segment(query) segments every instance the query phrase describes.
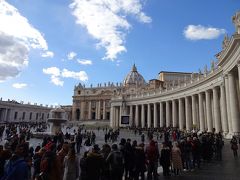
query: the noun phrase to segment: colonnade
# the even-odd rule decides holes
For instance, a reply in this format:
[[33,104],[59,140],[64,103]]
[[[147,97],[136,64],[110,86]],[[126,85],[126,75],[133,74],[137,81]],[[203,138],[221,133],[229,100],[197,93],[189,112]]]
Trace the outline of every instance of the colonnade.
[[[215,77],[221,80],[207,88],[206,87],[201,91],[199,87],[194,91],[197,93],[190,93],[182,96],[183,93],[175,94],[171,97],[167,95],[159,97],[157,96],[144,101],[139,99],[126,101],[127,115],[129,115],[129,126],[145,128],[172,127],[177,127],[181,130],[193,131],[193,129],[203,131],[214,132],[223,132],[226,134],[236,134],[240,133],[240,109],[239,105],[240,99],[239,92],[240,82],[239,78],[240,70],[240,65],[236,65],[233,70],[221,76]],[[123,110],[122,104],[118,105],[113,103],[111,111],[111,117],[113,120],[111,123],[112,127],[117,127],[121,126],[121,118]],[[186,92],[190,89],[186,88]]]
[[107,100],[98,100],[96,101],[82,101],[80,102],[80,106],[74,105],[73,106],[72,112],[72,116],[74,120],[93,120],[91,119],[103,120],[107,119],[107,112],[108,114],[107,105]]
[[0,108],[0,122],[4,122],[9,120],[10,113],[11,109],[9,108]]

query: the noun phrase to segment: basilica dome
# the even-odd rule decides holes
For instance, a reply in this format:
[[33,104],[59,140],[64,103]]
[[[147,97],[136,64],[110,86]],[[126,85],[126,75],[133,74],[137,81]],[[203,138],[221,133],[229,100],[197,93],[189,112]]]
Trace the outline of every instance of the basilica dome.
[[135,65],[136,64],[134,64],[131,70],[125,78],[123,82],[123,85],[126,86],[144,86],[146,83],[142,75],[138,73],[137,69]]

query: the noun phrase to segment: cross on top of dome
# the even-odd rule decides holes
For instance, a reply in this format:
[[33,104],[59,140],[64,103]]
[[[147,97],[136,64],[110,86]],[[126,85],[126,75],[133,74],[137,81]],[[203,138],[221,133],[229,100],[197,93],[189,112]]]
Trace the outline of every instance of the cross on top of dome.
[[137,72],[137,67],[136,69],[135,62],[132,67],[132,71],[135,72]]

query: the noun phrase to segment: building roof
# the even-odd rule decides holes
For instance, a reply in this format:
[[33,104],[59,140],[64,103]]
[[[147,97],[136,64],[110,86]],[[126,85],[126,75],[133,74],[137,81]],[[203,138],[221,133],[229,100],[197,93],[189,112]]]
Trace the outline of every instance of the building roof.
[[191,74],[193,73],[187,72],[181,72],[167,71],[161,71],[157,74],[164,73],[173,73],[186,74]]

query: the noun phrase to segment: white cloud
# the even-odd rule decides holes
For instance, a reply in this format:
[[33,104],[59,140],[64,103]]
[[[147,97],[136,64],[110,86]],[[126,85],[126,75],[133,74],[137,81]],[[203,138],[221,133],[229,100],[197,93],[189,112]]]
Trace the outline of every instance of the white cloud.
[[91,60],[83,59],[79,59],[77,60],[79,64],[86,65],[92,65],[92,61]]
[[52,74],[51,78],[51,82],[57,86],[63,86],[64,82],[65,81],[59,80],[61,79],[57,76],[53,76]]
[[51,68],[43,69],[43,73],[55,76],[60,76],[60,69],[56,67],[49,67]]
[[0,82],[2,82],[9,78],[17,76],[22,70],[22,69],[28,65],[28,47],[22,43],[16,40],[16,38],[12,36],[9,36],[4,33],[0,33]]
[[62,72],[59,68],[55,67],[51,67],[49,68],[43,69],[43,73],[46,74],[51,75],[51,82],[57,86],[63,86],[64,82],[64,81],[61,80],[61,78],[71,78],[76,79],[82,81],[86,81],[88,80],[88,76],[86,72],[85,71],[81,71],[77,72],[66,70],[68,69],[63,69]]
[[63,86],[64,82],[60,80],[60,77],[61,73],[59,68],[55,67],[49,67],[51,68],[43,69],[43,73],[51,75],[51,82],[56,85],[59,86]]
[[25,83],[16,83],[12,84],[12,87],[19,89],[21,89],[27,87],[27,84]]
[[150,17],[146,16],[145,12],[142,12],[143,6],[143,0],[90,0],[73,0],[73,3],[70,4],[70,8],[74,10],[72,13],[76,18],[76,23],[86,28],[89,34],[100,42],[96,46],[106,48],[106,53],[104,59],[112,60],[116,59],[118,54],[127,51],[124,45],[125,37],[128,29],[130,29],[131,25],[127,20],[127,16],[131,15],[135,17],[139,21],[143,23],[149,23],[152,21]]
[[30,49],[39,49],[43,51],[43,52],[48,51],[48,47],[46,41],[40,32],[31,25],[26,18],[21,15],[16,8],[8,3],[4,0],[0,0],[0,59],[0,81],[4,81],[9,78],[17,76],[28,64],[28,56]]
[[82,81],[87,81],[88,79],[87,73],[85,71],[81,71],[77,72],[66,70],[68,69],[63,69],[61,76],[67,78],[72,78]]
[[70,60],[74,59],[77,55],[78,54],[74,52],[70,52],[70,54],[69,52],[67,56],[68,60]]
[[192,40],[199,40],[206,39],[204,40],[215,39],[217,38],[221,35],[226,33],[226,30],[224,29],[215,28],[211,27],[205,27],[201,25],[188,25],[184,30],[184,34],[185,38]]
[[50,57],[50,58],[54,57],[54,53],[50,51],[46,51],[41,54],[42,57],[47,57],[45,58]]

